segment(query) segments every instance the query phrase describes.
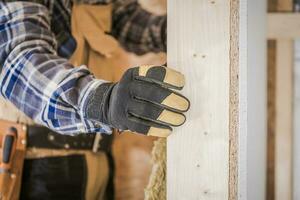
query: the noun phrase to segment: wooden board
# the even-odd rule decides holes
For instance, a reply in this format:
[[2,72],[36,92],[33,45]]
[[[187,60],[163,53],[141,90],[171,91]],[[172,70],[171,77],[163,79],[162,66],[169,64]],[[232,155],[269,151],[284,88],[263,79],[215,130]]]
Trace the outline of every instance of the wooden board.
[[186,76],[186,86],[183,93],[188,96],[191,102],[191,109],[187,114],[187,121],[185,125],[179,128],[168,138],[167,157],[167,198],[171,200],[184,199],[238,199],[239,194],[238,179],[238,169],[239,121],[239,80],[239,45],[239,6],[239,1],[234,0],[230,1],[181,0],[173,0],[168,2],[168,65],[183,72]]
[[268,10],[272,12],[285,12],[283,13],[272,13],[268,15],[268,39],[278,39],[278,41],[269,41],[268,56],[268,148],[267,179],[267,200],[279,200],[283,199],[290,200],[292,197],[292,117],[292,98],[293,94],[292,87],[293,83],[292,74],[293,37],[297,34],[297,22],[295,19],[298,15],[290,13],[293,9],[293,0],[268,0]]
[[268,32],[268,38],[271,39],[291,39],[300,38],[300,14],[298,13],[269,13],[268,16],[268,28],[267,26]]
[[[275,137],[275,200],[281,200],[283,199],[288,200],[292,200],[292,118],[293,76],[293,39],[277,39],[276,56],[276,114]],[[277,5],[277,10],[279,11],[292,12],[293,8],[293,0],[278,0]],[[284,31],[289,31],[289,29]]]
[[293,40],[277,40],[276,71],[276,109],[275,144],[275,200],[281,200],[283,199],[288,200],[292,199],[292,141],[292,118],[293,108],[292,104],[293,92]]

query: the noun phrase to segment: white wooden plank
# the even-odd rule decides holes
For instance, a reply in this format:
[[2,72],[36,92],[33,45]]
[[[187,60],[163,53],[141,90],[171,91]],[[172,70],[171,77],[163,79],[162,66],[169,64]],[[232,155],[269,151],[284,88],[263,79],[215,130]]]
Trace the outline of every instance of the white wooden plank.
[[168,2],[168,65],[173,67],[183,72],[186,76],[186,86],[183,93],[191,99],[191,109],[187,115],[187,121],[185,125],[179,128],[168,138],[167,159],[167,198],[171,200],[179,200],[186,199],[190,200],[207,199],[228,199],[230,189],[228,184],[229,178],[229,122],[230,58],[230,1],[181,0],[173,0]]
[[293,92],[293,40],[277,40],[276,57],[276,117],[275,140],[275,200],[281,200],[283,199],[288,200],[292,200],[292,118],[293,108],[292,104]]
[[268,32],[268,38],[271,39],[290,39],[299,38],[300,36],[300,14],[298,13],[269,13],[268,16],[268,22],[267,26]]
[[294,121],[293,119],[294,125],[294,132],[293,130],[294,135],[293,142],[294,140],[293,147],[293,153],[294,151],[293,158],[293,189],[294,187],[293,194],[293,199],[295,200],[300,199],[300,189],[299,191],[300,185],[300,134],[300,122],[299,124],[300,118],[300,41],[299,39],[295,41],[295,56],[294,63],[295,63],[294,72]]

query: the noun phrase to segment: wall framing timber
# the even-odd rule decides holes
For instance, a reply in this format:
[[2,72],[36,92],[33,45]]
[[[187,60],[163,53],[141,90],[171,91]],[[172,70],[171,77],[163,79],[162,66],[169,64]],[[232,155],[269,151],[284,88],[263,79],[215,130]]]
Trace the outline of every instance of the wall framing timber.
[[268,15],[268,38],[273,40],[268,42],[269,44],[268,52],[269,50],[268,91],[268,104],[268,142],[267,195],[267,200],[279,200],[283,199],[288,200],[292,200],[293,188],[293,104],[293,75],[294,37],[299,36],[299,28],[297,19],[300,19],[298,14],[292,13],[293,9],[293,0],[279,0],[275,1],[269,0],[269,12],[273,12]]
[[299,38],[300,34],[300,13],[288,13],[284,12],[286,13],[269,13],[268,16],[268,39],[290,39]]
[[[252,131],[253,135],[260,134],[261,139],[258,143],[256,138],[250,138],[254,145],[256,141],[259,149],[266,147],[259,142],[265,142],[264,136],[265,128],[265,114],[264,110],[266,106],[265,89],[254,90],[254,88],[248,86],[248,71],[251,75],[249,82],[260,88],[266,88],[264,45],[265,38],[264,33],[260,33],[247,36],[247,4],[262,4],[257,1],[238,0],[222,1],[190,0],[169,0],[168,5],[168,65],[183,72],[186,76],[186,86],[182,92],[191,99],[191,109],[187,114],[187,121],[185,125],[177,129],[167,140],[167,199],[171,200],[226,199],[247,199],[247,185],[251,186],[251,191],[258,189],[257,199],[264,199],[264,184],[261,189],[260,177],[264,177],[264,168],[259,169],[258,176],[251,171],[250,174],[256,176],[249,182],[246,176],[248,172],[247,131]],[[251,53],[248,52],[247,40],[252,37],[254,42],[260,42],[262,46],[257,63],[248,61],[247,56],[256,57],[253,53],[258,52],[252,47]],[[257,155],[252,155],[251,166],[260,159],[258,164],[265,166],[264,152],[255,151]],[[257,126],[251,129],[248,125],[248,113],[246,108],[250,106],[252,110],[249,123]],[[248,98],[249,92],[257,97],[249,106]],[[265,5],[263,5],[260,16],[264,22]],[[256,117],[254,112],[259,106],[260,116]],[[254,66],[249,72],[247,67],[249,63]],[[262,78],[261,82],[254,79],[257,75]],[[255,27],[254,19],[250,23]],[[255,13],[255,6],[250,7]],[[264,27],[265,23],[258,23]]]
[[277,40],[276,53],[276,105],[275,103],[277,113],[276,117],[275,132],[275,200],[281,200],[283,199],[288,200],[292,200],[292,171],[293,173],[292,164],[293,132],[292,128],[293,104],[293,60],[293,40]]

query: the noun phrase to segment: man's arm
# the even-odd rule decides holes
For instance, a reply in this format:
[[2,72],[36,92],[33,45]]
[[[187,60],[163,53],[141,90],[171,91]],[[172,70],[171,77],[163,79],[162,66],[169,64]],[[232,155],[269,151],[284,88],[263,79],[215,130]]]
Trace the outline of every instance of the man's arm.
[[144,134],[165,137],[169,135],[173,126],[179,126],[185,122],[185,117],[183,113],[189,109],[189,100],[172,89],[181,90],[184,85],[184,76],[178,72],[163,66],[142,66],[129,69],[123,76],[120,82],[114,84],[95,79],[85,66],[75,68],[66,60],[56,55],[56,42],[49,26],[49,15],[47,9],[40,4],[16,2],[17,3],[0,3],[0,66],[2,66],[0,80],[0,86],[1,94],[26,114],[37,122],[63,134],[75,134],[81,132],[111,132],[108,126],[123,130],[129,130]]
[[143,54],[149,52],[166,52],[166,33],[167,19],[166,15],[159,16],[150,13],[142,8],[136,0],[116,0],[113,5],[113,18],[112,33],[127,50],[134,52],[137,54]]
[[72,134],[82,132],[110,132],[110,128],[98,122],[97,123],[87,119],[84,120],[86,103],[89,96],[93,94],[96,88],[105,81],[95,79],[90,73],[87,68],[83,66],[75,68],[64,59],[56,55],[56,43],[55,38],[50,30],[49,17],[47,9],[41,5],[33,3],[23,2],[16,2],[14,3],[0,3],[0,72],[1,70],[0,83],[1,94],[10,101],[26,114],[37,122],[61,133],[66,134]]

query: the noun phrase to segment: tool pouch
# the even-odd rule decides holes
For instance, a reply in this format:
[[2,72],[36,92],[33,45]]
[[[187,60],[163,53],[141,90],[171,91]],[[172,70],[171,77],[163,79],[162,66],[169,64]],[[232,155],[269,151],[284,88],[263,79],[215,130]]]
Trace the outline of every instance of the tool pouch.
[[[0,120],[0,180],[0,200],[18,200],[20,192],[22,175],[24,161],[25,157],[26,143],[26,126],[21,124],[9,122],[8,121]],[[15,138],[7,137],[6,133],[11,129],[13,129],[17,133]]]

